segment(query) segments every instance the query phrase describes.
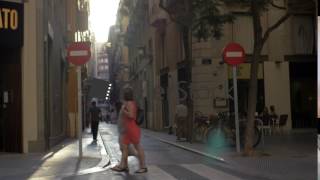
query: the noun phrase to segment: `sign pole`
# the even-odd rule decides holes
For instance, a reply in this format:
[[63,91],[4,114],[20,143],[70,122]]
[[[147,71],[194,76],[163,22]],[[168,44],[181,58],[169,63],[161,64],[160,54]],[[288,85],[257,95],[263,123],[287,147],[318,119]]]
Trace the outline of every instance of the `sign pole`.
[[233,69],[233,78],[234,94],[234,102],[235,118],[236,135],[236,145],[237,153],[241,152],[240,151],[240,140],[239,125],[238,108],[238,100],[237,83],[237,68],[234,64]]
[[67,58],[69,62],[77,66],[77,72],[78,102],[78,128],[79,148],[79,158],[81,159],[83,154],[82,151],[82,109],[83,107],[82,102],[82,98],[81,71],[81,66],[90,60],[91,54],[90,48],[91,43],[89,42],[74,42],[70,44],[69,45],[67,49]]
[[77,78],[78,84],[77,82],[78,86],[78,132],[79,134],[78,133],[79,143],[79,158],[81,159],[83,154],[82,151],[82,99],[81,82],[81,66],[78,66],[77,69]]

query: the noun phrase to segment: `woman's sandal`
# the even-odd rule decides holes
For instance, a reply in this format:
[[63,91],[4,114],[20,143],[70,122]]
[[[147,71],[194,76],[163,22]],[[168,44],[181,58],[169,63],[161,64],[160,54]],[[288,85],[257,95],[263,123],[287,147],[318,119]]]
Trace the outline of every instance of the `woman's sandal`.
[[144,173],[148,172],[148,169],[146,168],[141,168],[138,170],[134,172],[137,173]]
[[129,171],[128,167],[125,167],[123,168],[118,165],[116,166],[115,166],[111,168],[110,169],[117,172],[128,172]]

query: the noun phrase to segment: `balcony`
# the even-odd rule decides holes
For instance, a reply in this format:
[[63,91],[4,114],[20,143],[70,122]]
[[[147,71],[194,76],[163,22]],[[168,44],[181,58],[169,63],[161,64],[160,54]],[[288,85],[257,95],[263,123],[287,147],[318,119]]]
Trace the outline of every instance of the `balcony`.
[[82,32],[87,31],[89,29],[88,26],[88,12],[86,11],[78,11],[78,18],[77,16],[78,24],[77,22],[78,27],[77,29]]
[[77,30],[81,31],[82,32],[87,31],[89,29],[88,26],[89,9],[89,1],[85,0],[78,0],[77,5],[78,5],[77,12]]
[[160,6],[163,7],[163,8],[168,10],[169,12],[174,11],[175,11],[177,3],[177,0],[161,0],[160,2]]

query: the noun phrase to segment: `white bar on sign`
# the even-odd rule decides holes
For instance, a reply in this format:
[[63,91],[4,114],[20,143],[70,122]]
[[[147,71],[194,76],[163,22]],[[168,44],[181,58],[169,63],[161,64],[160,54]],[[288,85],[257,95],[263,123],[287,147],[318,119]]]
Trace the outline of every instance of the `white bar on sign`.
[[86,50],[80,50],[76,51],[70,51],[70,56],[88,56],[88,51]]
[[233,52],[228,52],[226,53],[226,57],[242,57],[243,56],[241,51],[235,51]]

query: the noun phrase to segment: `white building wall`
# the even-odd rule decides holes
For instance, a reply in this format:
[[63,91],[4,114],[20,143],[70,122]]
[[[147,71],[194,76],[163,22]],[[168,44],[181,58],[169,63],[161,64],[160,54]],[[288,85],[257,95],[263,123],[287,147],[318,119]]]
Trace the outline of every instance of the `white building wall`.
[[272,62],[266,62],[264,63],[264,67],[265,97],[265,104],[268,108],[269,107],[274,104],[277,115],[286,114],[288,115],[288,122],[286,126],[287,129],[291,129],[292,125],[291,116],[290,93],[290,89],[289,68],[289,64],[288,62],[284,62],[279,64],[277,64],[271,61]]
[[22,105],[23,139],[23,152],[27,154],[29,149],[28,145],[29,141],[36,141],[38,137],[38,105],[38,101],[37,76],[37,72],[40,70],[37,66],[37,51],[39,50],[37,47],[37,29],[36,23],[37,15],[36,5],[37,1],[30,1],[24,4],[24,43],[22,57]]

